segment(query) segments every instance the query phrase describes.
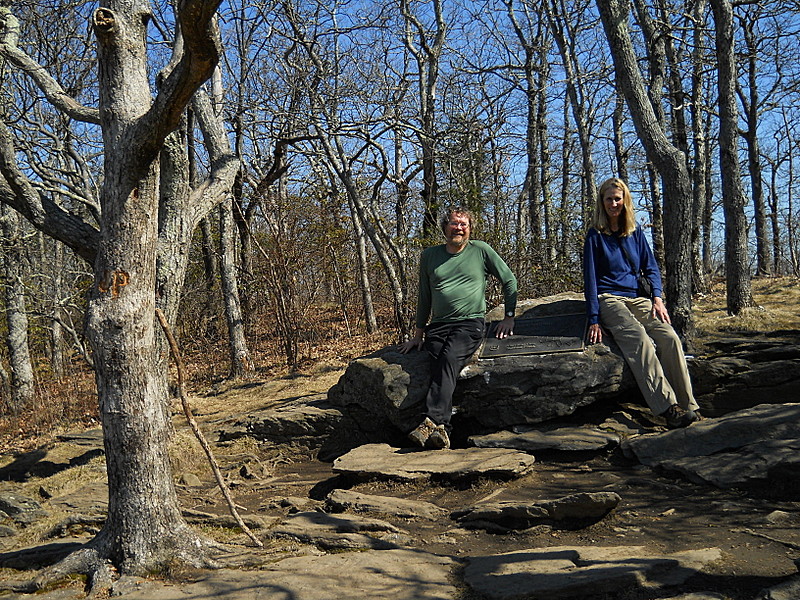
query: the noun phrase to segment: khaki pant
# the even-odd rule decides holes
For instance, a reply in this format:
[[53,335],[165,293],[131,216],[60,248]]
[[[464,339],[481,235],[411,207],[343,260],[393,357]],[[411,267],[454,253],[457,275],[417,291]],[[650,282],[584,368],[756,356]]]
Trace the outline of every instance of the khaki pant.
[[671,325],[651,316],[652,303],[648,298],[630,298],[608,294],[599,294],[599,317],[600,323],[611,335],[621,350],[651,411],[658,416],[676,403],[685,409],[695,410],[699,408],[694,398],[690,379],[681,342]]

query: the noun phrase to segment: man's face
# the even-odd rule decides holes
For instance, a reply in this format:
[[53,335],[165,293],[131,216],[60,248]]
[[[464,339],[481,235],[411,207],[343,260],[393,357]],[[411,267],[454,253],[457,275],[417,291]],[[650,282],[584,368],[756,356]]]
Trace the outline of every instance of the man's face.
[[464,247],[469,240],[470,234],[470,228],[468,216],[457,213],[451,213],[449,222],[445,225],[445,236],[448,245],[459,247]]

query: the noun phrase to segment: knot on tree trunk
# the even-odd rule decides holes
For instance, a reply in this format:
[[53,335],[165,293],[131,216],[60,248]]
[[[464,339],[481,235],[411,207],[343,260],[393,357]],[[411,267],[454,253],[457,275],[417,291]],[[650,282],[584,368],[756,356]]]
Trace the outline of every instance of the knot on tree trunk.
[[100,8],[95,11],[93,18],[93,22],[94,28],[98,36],[106,36],[112,33],[117,29],[116,25],[117,21],[115,17],[114,12],[106,8]]

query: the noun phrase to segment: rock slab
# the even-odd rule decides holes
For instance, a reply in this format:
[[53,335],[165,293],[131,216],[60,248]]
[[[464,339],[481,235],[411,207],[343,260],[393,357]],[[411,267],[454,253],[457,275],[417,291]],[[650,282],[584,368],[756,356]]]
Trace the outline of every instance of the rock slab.
[[334,515],[318,512],[304,512],[291,515],[270,530],[270,536],[278,538],[292,538],[305,543],[314,544],[326,549],[371,549],[380,550],[393,549],[410,542],[410,538],[402,530],[387,522],[377,519],[351,515],[338,514]]
[[467,584],[475,591],[492,600],[574,600],[596,598],[601,595],[627,590],[679,585],[698,572],[706,564],[721,558],[720,549],[710,548],[664,555],[651,554],[642,546],[597,547],[563,547],[537,548],[504,554],[469,558],[464,574]]
[[431,520],[435,520],[446,515],[446,510],[431,503],[391,497],[364,494],[349,490],[337,489],[330,493],[327,499],[327,505],[331,512],[349,510],[357,512],[380,513],[391,515],[401,518],[412,519],[420,518]]
[[333,472],[359,481],[375,479],[410,481],[438,478],[454,480],[480,477],[510,479],[521,477],[531,470],[535,461],[534,457],[528,454],[509,449],[495,448],[484,449],[474,448],[430,451],[401,449],[392,447],[387,444],[368,444],[354,449],[334,461],[332,468]]
[[496,502],[482,502],[463,510],[454,512],[451,516],[466,527],[474,528],[483,527],[488,523],[510,530],[522,530],[543,522],[562,521],[596,521],[602,518],[617,506],[621,500],[620,496],[613,492],[587,492],[573,494],[557,499],[530,503],[510,501]]
[[[763,404],[750,409],[734,412],[718,418],[704,420],[689,427],[660,434],[648,434],[625,440],[622,444],[623,451],[646,465],[678,472],[695,482],[708,483],[723,488],[753,485],[765,486],[774,484],[775,492],[796,480],[800,467],[800,404]],[[796,485],[785,490],[789,496],[800,496],[800,488]]]
[[621,439],[619,434],[592,427],[561,427],[547,431],[536,429],[531,429],[519,431],[503,431],[490,434],[472,436],[468,439],[474,446],[486,448],[493,447],[511,448],[527,452],[535,452],[541,450],[574,451],[597,451],[618,445]]
[[339,598],[395,600],[451,600],[458,597],[459,592],[449,580],[456,564],[452,559],[418,551],[400,549],[396,550],[339,553],[321,556],[289,558],[269,565],[261,571],[216,570],[189,582],[168,586],[143,579],[127,580],[115,588],[113,593],[128,600],[255,600],[261,599],[328,600]]

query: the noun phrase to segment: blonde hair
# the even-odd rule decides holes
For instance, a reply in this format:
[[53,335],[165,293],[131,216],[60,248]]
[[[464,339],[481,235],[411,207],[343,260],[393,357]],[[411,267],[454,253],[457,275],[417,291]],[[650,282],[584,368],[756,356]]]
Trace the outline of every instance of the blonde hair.
[[621,190],[623,197],[623,210],[620,217],[621,232],[620,235],[625,236],[631,235],[636,230],[636,222],[631,193],[627,184],[622,180],[616,177],[612,177],[603,182],[598,191],[595,206],[594,215],[592,226],[602,233],[609,234],[611,233],[610,225],[604,205],[604,198],[609,189],[614,188]]

